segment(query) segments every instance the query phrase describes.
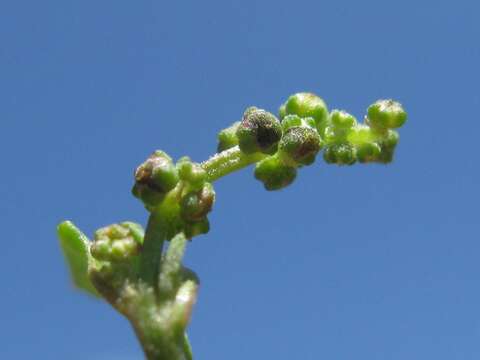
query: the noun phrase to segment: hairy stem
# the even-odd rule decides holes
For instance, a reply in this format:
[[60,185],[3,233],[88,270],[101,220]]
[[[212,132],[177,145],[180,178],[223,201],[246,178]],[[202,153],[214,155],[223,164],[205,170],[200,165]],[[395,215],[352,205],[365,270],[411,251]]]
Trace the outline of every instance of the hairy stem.
[[242,153],[239,147],[236,146],[216,154],[209,159],[200,164],[207,173],[207,181],[212,182],[222,177],[259,161],[266,157],[267,155],[260,153],[246,154]]
[[182,231],[170,240],[170,244],[165,254],[160,260],[160,271],[158,275],[158,294],[149,286],[140,285],[136,290],[129,292],[137,295],[133,298],[134,304],[130,308],[128,315],[148,360],[191,360],[192,356],[189,342],[185,333],[185,329],[190,319],[192,307],[196,300],[198,282],[184,276],[182,265],[182,260],[188,240]]
[[181,270],[182,262],[188,240],[183,233],[179,233],[171,240],[167,251],[161,263],[160,273],[158,279],[158,283],[159,293],[165,297],[171,297],[174,291],[178,289],[179,283],[181,279],[179,275]]

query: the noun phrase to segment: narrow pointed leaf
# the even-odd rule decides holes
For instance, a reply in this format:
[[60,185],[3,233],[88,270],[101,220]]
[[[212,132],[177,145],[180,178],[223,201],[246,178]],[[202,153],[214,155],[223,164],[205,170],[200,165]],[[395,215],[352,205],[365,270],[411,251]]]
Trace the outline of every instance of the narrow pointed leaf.
[[88,274],[88,267],[91,260],[89,250],[89,240],[71,221],[65,221],[58,226],[57,231],[61,248],[70,270],[72,280],[75,286],[93,296],[100,297],[98,293],[90,281]]

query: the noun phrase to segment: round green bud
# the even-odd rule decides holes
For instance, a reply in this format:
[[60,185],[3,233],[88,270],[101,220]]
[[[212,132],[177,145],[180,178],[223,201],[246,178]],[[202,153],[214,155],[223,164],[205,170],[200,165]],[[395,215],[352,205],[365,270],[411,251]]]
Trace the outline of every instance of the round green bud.
[[241,122],[237,121],[229,127],[220,131],[217,137],[218,137],[218,142],[217,152],[221,152],[228,149],[238,145],[238,139],[236,135],[236,132],[238,127],[240,123]]
[[306,117],[312,117],[315,121],[318,128],[322,127],[328,119],[328,111],[327,107],[325,103],[321,98],[314,94],[305,92],[303,93],[298,93],[293,95],[288,98],[285,104],[285,110],[286,114],[292,114],[297,115],[303,118]]
[[283,119],[281,123],[283,131],[284,132],[293,127],[298,127],[300,126],[305,127],[309,127],[313,129],[316,129],[316,125],[315,121],[312,117],[302,118],[301,118],[297,115],[288,115],[283,118]]
[[347,141],[354,145],[360,145],[364,143],[371,142],[375,142],[378,138],[378,133],[374,131],[371,127],[363,124],[358,124],[358,125],[350,129],[347,134]]
[[383,147],[384,146],[390,148],[395,148],[398,143],[399,139],[399,135],[396,131],[392,130],[388,130],[388,131],[385,135],[380,141]]
[[162,152],[155,152],[142,164],[135,170],[135,179],[137,183],[146,185],[159,192],[165,193],[173,189],[178,182],[178,173],[171,159],[164,156]]
[[179,159],[176,164],[178,175],[181,180],[185,180],[188,177],[192,170],[193,164],[191,160],[188,156],[184,156]]
[[[171,190],[175,187],[179,180],[177,171],[173,163],[161,160],[157,160],[154,165],[152,169],[151,175],[151,179],[148,179],[147,182],[151,181],[154,185],[154,188],[159,189],[164,192],[167,192]],[[143,180],[139,180],[140,183]]]
[[357,160],[361,163],[363,163],[377,161],[381,152],[381,148],[380,147],[377,143],[373,142],[369,143],[365,143],[358,146],[356,150],[357,158]]
[[378,143],[381,149],[381,152],[379,156],[377,161],[381,163],[388,163],[392,162],[396,146],[399,140],[399,136],[397,132],[393,130],[389,130],[383,138],[378,141]]
[[330,164],[334,163],[340,165],[353,165],[356,161],[356,153],[354,147],[348,143],[343,143],[339,144],[334,144],[329,146],[325,149],[324,156],[325,161]]
[[176,166],[178,173],[180,179],[190,184],[193,189],[197,190],[201,189],[207,178],[207,174],[205,170],[198,163],[194,163],[187,157],[183,157],[178,161]]
[[140,245],[142,245],[144,239],[145,231],[141,225],[137,223],[129,221],[125,221],[127,222],[122,222],[120,225],[125,228],[129,230],[129,236],[133,237],[134,240]]
[[117,224],[113,224],[99,229],[95,231],[94,238],[96,240],[100,240],[104,239],[115,240],[124,238],[128,236],[130,232],[130,230],[126,227],[122,225]]
[[90,252],[93,257],[99,260],[105,260],[109,259],[110,255],[111,246],[110,245],[110,241],[106,239],[102,239],[104,240],[100,240],[93,242],[90,248]]
[[211,210],[215,199],[215,193],[213,188],[210,183],[205,183],[202,189],[198,191],[190,192],[183,196],[180,202],[181,214],[182,218],[187,221],[193,222],[202,220]]
[[325,162],[329,164],[335,164],[336,162],[336,155],[334,149],[334,145],[330,145],[325,148],[323,155]]
[[397,128],[402,126],[405,122],[407,118],[407,114],[400,103],[390,99],[388,100],[379,100],[373,104],[369,106],[367,113],[368,115],[368,122],[372,127],[381,128]]
[[154,206],[163,199],[163,195],[175,187],[179,180],[177,170],[173,163],[171,158],[162,151],[156,151],[143,163],[135,170],[135,180],[136,182],[132,192],[135,196],[139,198],[146,204],[150,206]]
[[302,125],[302,118],[301,118],[297,115],[287,115],[282,119],[281,123],[283,131],[286,132],[289,128],[294,127],[298,127]]
[[138,243],[132,238],[126,238],[119,240],[113,241],[111,245],[111,256],[113,261],[119,261],[126,260],[132,256],[137,255],[139,251]]
[[323,140],[328,144],[337,142],[342,139],[338,137],[334,127],[332,126],[327,126],[323,129],[322,136]]
[[254,175],[256,179],[262,181],[266,190],[272,191],[281,189],[291,184],[295,180],[297,172],[296,168],[291,166],[286,165],[276,156],[272,156],[264,159],[257,164],[255,170]]
[[261,152],[267,154],[272,154],[276,152],[279,140],[281,139],[282,133],[282,129],[279,120],[272,114],[264,110],[263,110],[252,107],[246,110],[242,120],[237,129],[236,134],[239,142],[239,146],[242,152],[249,154],[256,152]]
[[322,142],[316,130],[309,127],[290,127],[282,138],[279,145],[280,156],[288,163],[292,163],[292,165],[309,165],[313,163],[317,154],[322,146]]
[[357,124],[357,122],[356,118],[352,115],[342,110],[333,110],[330,114],[330,119],[333,126],[337,128],[344,129],[349,129],[353,127]]
[[129,227],[123,225],[115,224],[104,228],[105,231],[101,232],[102,236],[106,236],[114,240],[123,239],[129,236],[130,235],[130,231]]

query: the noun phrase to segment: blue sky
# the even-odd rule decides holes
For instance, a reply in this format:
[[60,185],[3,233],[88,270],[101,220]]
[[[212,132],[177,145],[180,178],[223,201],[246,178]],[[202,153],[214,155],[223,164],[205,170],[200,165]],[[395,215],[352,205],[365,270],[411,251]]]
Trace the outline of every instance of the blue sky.
[[294,185],[280,192],[265,192],[248,169],[217,182],[217,201],[211,217],[212,231],[189,245],[186,263],[200,275],[202,285],[189,332],[196,359],[261,359],[476,360],[480,357],[479,218],[479,163],[478,159],[480,59],[480,7],[476,1],[280,1],[36,1],[4,1],[0,4],[0,151],[3,164],[0,209],[2,228],[0,319],[1,359],[141,359],[141,353],[128,323],[108,306],[72,290],[55,235],[55,225],[64,219],[71,219],[90,235],[100,226],[129,219],[145,223],[146,213],[139,202],[130,195],[133,168],[155,149],[163,149],[176,158],[187,154],[199,162],[215,152],[217,132],[239,118],[245,108],[253,104],[274,112],[290,93],[307,90],[321,95],[331,108],[343,108],[362,118],[368,105],[381,97],[401,100],[409,114],[393,165],[338,168],[319,162],[301,171]]

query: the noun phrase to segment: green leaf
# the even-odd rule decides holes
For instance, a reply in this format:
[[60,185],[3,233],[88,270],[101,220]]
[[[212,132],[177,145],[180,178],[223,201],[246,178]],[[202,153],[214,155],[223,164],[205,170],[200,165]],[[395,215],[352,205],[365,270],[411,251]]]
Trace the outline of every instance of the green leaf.
[[75,286],[93,296],[100,297],[100,296],[90,281],[88,274],[89,261],[93,261],[90,256],[89,249],[89,241],[85,234],[83,234],[71,221],[64,221],[57,228],[57,232],[62,250],[70,270],[71,277]]

